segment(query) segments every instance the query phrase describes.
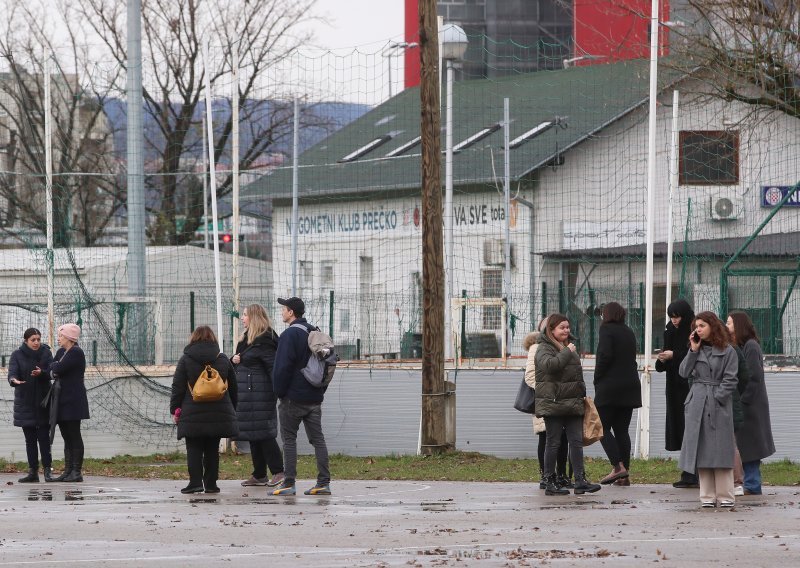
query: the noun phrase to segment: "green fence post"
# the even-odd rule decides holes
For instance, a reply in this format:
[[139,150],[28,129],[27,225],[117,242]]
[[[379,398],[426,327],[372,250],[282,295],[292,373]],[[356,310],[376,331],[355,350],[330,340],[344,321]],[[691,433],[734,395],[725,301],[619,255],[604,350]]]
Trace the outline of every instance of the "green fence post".
[[190,303],[189,310],[190,328],[189,333],[193,333],[195,326],[195,292],[191,291],[190,290],[189,305]]
[[[547,297],[547,285],[545,281],[542,281],[541,286],[541,319],[544,319],[547,315],[547,304],[548,306]],[[537,322],[532,322],[532,329],[536,329]]]
[[[463,358],[463,354],[466,348],[466,304],[463,304],[461,311],[461,353],[458,354],[460,358]],[[467,290],[462,288],[462,298],[465,299],[467,298]]]
[[356,360],[360,360],[361,358],[361,339],[357,337],[356,342]]
[[589,343],[590,343],[588,351],[591,353],[595,353],[595,333],[596,317],[595,311],[596,293],[594,289],[590,288],[588,289],[589,296],[589,304],[590,308],[589,321]]
[[93,339],[92,344],[92,364],[93,366],[97,366],[97,341]]
[[329,336],[333,339],[334,333],[334,290],[330,290],[329,311]]
[[563,280],[559,280],[558,285],[558,299],[559,313],[566,315],[565,313],[566,309],[565,293],[564,284]]
[[771,347],[771,353],[776,354],[781,353],[782,351],[778,344],[778,332],[780,324],[779,318],[778,297],[778,277],[773,274],[770,278],[769,303],[770,315],[770,336],[769,343]]

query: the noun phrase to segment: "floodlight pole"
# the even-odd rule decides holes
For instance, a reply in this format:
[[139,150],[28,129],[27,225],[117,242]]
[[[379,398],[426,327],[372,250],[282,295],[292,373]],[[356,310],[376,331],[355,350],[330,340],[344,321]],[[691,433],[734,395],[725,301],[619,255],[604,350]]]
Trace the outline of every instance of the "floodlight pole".
[[51,97],[51,61],[49,56],[44,65],[44,110],[45,144],[46,190],[46,214],[47,280],[48,344],[53,348],[55,344],[54,301],[54,261],[53,224],[53,203],[52,184],[53,180],[52,165],[52,120]]
[[659,12],[659,0],[652,0],[651,9],[650,75],[649,94],[648,157],[647,198],[647,230],[646,253],[645,320],[643,370],[641,383],[642,393],[642,407],[639,413],[637,438],[639,442],[638,453],[640,458],[645,459],[649,458],[650,426],[651,360],[652,350],[653,298],[654,242],[655,214],[656,148],[657,78],[659,26],[658,18]]
[[241,229],[240,224],[240,213],[239,194],[240,190],[239,169],[239,59],[238,44],[234,43],[232,47],[232,78],[231,109],[232,133],[231,137],[232,147],[231,155],[232,177],[232,232],[233,236],[232,243],[232,264],[233,272],[232,276],[234,311],[236,315],[233,319],[232,332],[232,345],[236,345],[235,339],[238,335],[238,331],[240,292],[240,281],[239,242]]
[[[127,255],[128,291],[129,297],[140,298],[146,297],[145,226],[146,221],[144,187],[143,130],[142,60],[141,49],[141,0],[128,0],[127,5],[127,81],[126,85],[127,97],[127,182],[128,250]],[[140,362],[144,359],[146,352],[146,331],[144,317],[146,310],[144,304],[135,304],[133,313],[129,320],[132,324],[130,331],[129,345],[132,349],[131,357],[132,361]]]
[[673,228],[674,204],[674,194],[678,186],[678,162],[677,149],[678,143],[679,95],[679,91],[674,89],[673,93],[672,126],[669,165],[670,170],[669,185],[669,196],[667,226],[667,263],[666,276],[665,325],[669,319],[669,315],[667,309],[672,300],[672,280],[674,241]]

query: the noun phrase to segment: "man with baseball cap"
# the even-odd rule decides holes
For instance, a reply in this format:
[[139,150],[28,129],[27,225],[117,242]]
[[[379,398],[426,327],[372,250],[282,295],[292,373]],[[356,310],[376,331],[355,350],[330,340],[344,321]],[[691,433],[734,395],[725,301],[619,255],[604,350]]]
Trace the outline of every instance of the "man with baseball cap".
[[281,319],[289,326],[280,336],[273,369],[273,389],[279,400],[279,421],[284,448],[284,468],[285,478],[273,492],[274,495],[296,495],[295,484],[297,456],[296,438],[301,423],[303,423],[310,442],[314,448],[318,472],[316,486],[305,491],[305,495],[331,495],[328,451],[322,429],[321,405],[327,387],[319,388],[311,385],[301,373],[311,355],[308,343],[309,332],[318,329],[308,323],[304,317],[305,304],[298,296],[285,299],[279,298],[278,303],[282,305]]

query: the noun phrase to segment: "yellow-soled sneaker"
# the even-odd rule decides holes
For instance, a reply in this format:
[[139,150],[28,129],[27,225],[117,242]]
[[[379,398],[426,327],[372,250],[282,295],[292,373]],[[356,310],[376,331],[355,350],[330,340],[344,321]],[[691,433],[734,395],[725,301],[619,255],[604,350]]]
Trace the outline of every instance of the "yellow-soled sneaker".
[[287,484],[283,482],[272,492],[273,495],[278,496],[291,496],[296,495],[296,489],[294,484]]
[[321,485],[318,484],[304,492],[305,495],[331,495],[331,490],[329,484]]

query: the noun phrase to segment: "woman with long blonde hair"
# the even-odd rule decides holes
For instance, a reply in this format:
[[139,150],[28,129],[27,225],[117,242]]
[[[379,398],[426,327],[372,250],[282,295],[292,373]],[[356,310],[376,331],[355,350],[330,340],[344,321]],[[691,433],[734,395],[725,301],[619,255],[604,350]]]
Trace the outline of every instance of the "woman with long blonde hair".
[[[276,439],[278,422],[276,405],[277,401],[272,384],[272,371],[279,337],[272,327],[270,319],[265,310],[259,303],[246,306],[242,314],[243,332],[236,347],[236,354],[230,359],[235,366],[239,391],[239,403],[237,409],[237,418],[240,432],[237,440],[250,442],[253,471],[249,479],[242,482],[242,486],[277,486],[284,477],[283,457]],[[272,472],[272,478],[267,477],[267,467]]]

